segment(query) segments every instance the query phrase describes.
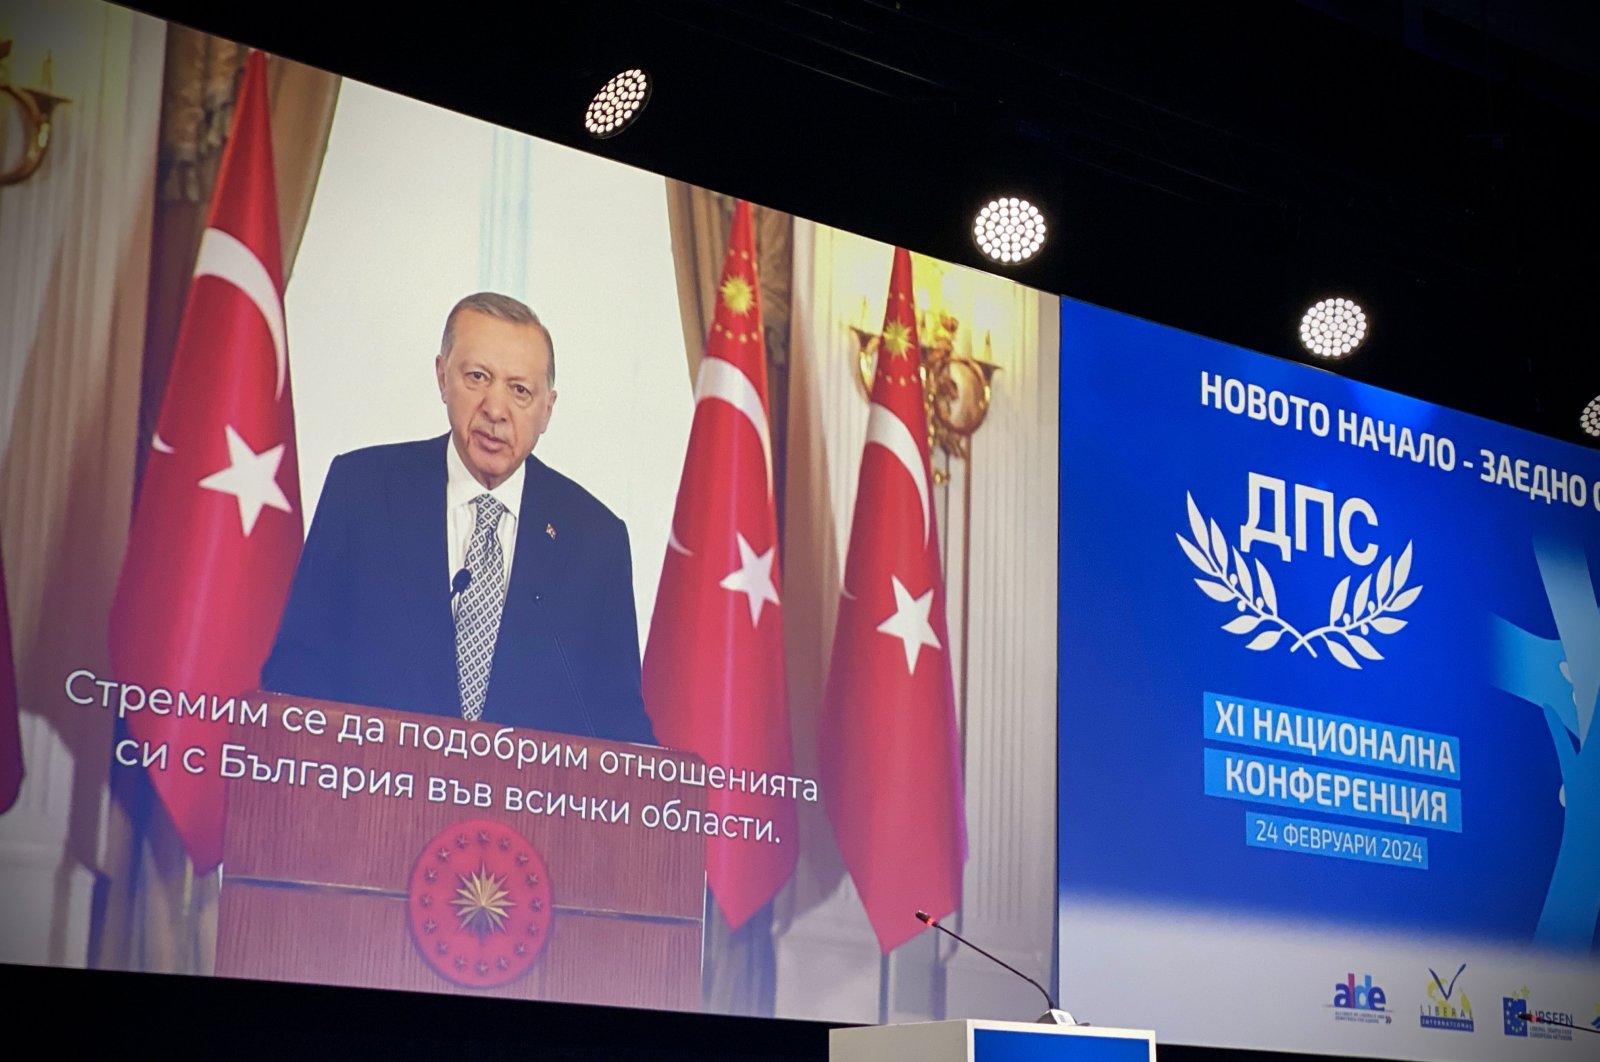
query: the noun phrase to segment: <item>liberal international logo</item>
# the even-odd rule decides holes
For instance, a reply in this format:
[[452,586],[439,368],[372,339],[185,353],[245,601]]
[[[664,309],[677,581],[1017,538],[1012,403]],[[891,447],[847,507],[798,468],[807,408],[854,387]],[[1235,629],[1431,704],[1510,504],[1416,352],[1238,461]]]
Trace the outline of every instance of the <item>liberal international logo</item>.
[[1383,987],[1374,984],[1371,974],[1366,974],[1361,982],[1357,982],[1355,973],[1347,973],[1345,982],[1335,983],[1331,1006],[1336,1020],[1380,1024],[1392,1024],[1392,1017],[1386,1010],[1387,999]]
[[1471,1002],[1464,985],[1460,984],[1460,978],[1466,967],[1464,962],[1447,982],[1433,968],[1428,969],[1429,979],[1425,991],[1427,1002],[1420,1006],[1420,1026],[1427,1029],[1473,1032],[1475,1027]]

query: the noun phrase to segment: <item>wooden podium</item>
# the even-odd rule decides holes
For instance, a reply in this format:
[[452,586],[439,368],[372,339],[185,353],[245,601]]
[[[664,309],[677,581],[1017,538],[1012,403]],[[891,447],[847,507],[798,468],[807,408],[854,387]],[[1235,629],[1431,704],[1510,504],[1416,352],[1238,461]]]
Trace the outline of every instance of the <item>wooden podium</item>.
[[[268,702],[268,725],[235,725],[230,741],[249,750],[266,772],[284,758],[377,772],[412,773],[416,789],[410,798],[364,792],[345,795],[319,786],[315,769],[304,784],[262,780],[251,769],[229,781],[215,973],[226,976],[672,1009],[699,1009],[705,890],[705,839],[699,832],[643,828],[641,810],[677,799],[682,810],[703,808],[705,788],[601,771],[601,753],[658,755],[683,763],[698,762],[689,754],[567,735],[513,730],[513,736],[587,755],[586,767],[568,766],[565,752],[553,762],[519,766],[491,755],[467,757],[398,744],[401,723],[466,731],[481,749],[500,726],[255,693],[251,703]],[[535,847],[548,869],[550,901],[546,941],[528,973],[497,988],[464,987],[434,971],[414,943],[408,915],[408,885],[429,841],[460,822],[477,819],[507,827]],[[608,821],[609,816],[506,810],[507,787],[549,795],[629,804],[629,822]],[[347,715],[383,720],[386,736],[382,744],[336,741]],[[321,737],[304,731],[305,711],[324,711],[327,725]],[[429,778],[449,778],[465,789],[444,785],[446,800],[429,800]],[[488,807],[454,801],[484,784],[492,797]]]

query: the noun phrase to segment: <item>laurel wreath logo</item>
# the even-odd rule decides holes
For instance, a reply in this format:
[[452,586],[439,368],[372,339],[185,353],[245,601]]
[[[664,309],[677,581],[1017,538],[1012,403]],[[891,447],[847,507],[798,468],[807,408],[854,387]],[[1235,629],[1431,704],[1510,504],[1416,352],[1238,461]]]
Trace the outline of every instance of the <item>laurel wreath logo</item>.
[[1344,667],[1359,670],[1362,666],[1357,657],[1373,662],[1385,659],[1368,638],[1372,634],[1393,635],[1409,622],[1394,615],[1412,606],[1424,587],[1406,587],[1412,563],[1412,542],[1408,542],[1398,558],[1385,557],[1376,574],[1363,577],[1350,597],[1351,574],[1339,580],[1332,593],[1327,624],[1303,633],[1279,615],[1276,588],[1269,571],[1259,558],[1253,558],[1255,576],[1236,546],[1231,548],[1215,520],[1205,520],[1190,493],[1186,493],[1189,524],[1194,541],[1175,535],[1189,560],[1207,577],[1193,580],[1203,593],[1218,603],[1232,603],[1240,615],[1221,626],[1224,631],[1240,636],[1255,634],[1245,647],[1256,652],[1273,649],[1286,634],[1292,638],[1290,653],[1304,647],[1313,659],[1317,657],[1316,640]]

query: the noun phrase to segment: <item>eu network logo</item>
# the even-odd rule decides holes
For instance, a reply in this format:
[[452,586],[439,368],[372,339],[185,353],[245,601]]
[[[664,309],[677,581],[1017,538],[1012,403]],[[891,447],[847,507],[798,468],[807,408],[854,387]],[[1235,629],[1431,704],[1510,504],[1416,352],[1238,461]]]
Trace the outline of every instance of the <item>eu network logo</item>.
[[[1508,1036],[1572,1041],[1572,1030],[1564,1026],[1573,1024],[1570,1012],[1536,1009],[1531,1005],[1529,989],[1524,985],[1517,994],[1503,998],[1503,1012],[1504,1034]],[[1534,1015],[1534,1022],[1524,1020],[1520,1015],[1525,1013]],[[1552,1021],[1564,1023],[1564,1025],[1545,1024]]]
[[1459,984],[1460,978],[1466,967],[1464,962],[1447,983],[1435,970],[1429,969],[1430,980],[1425,989],[1427,1001],[1420,1007],[1420,1023],[1422,1028],[1430,1029],[1472,1032],[1474,1028],[1472,1005],[1464,986]]
[[1387,1001],[1384,989],[1374,984],[1371,974],[1364,975],[1363,982],[1357,983],[1354,973],[1347,973],[1345,982],[1336,984],[1331,1006],[1336,1020],[1391,1024],[1393,1019],[1385,1010]]
[[1527,1000],[1528,990],[1524,988],[1520,996],[1503,997],[1503,1012],[1504,1034],[1508,1036],[1528,1037],[1528,1023],[1518,1016],[1527,1011]]

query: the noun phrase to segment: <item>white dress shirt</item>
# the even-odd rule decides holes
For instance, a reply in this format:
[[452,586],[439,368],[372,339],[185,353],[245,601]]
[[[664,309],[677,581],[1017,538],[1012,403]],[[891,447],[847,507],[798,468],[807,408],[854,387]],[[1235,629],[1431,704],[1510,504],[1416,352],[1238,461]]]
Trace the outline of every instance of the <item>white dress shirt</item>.
[[[453,437],[447,441],[447,492],[446,497],[447,579],[453,582],[455,575],[464,567],[476,516],[476,499],[486,492],[484,487],[469,472],[458,452]],[[509,583],[525,479],[525,465],[519,465],[511,475],[494,489],[488,491],[507,511],[499,520],[496,529],[503,560],[502,585]]]

